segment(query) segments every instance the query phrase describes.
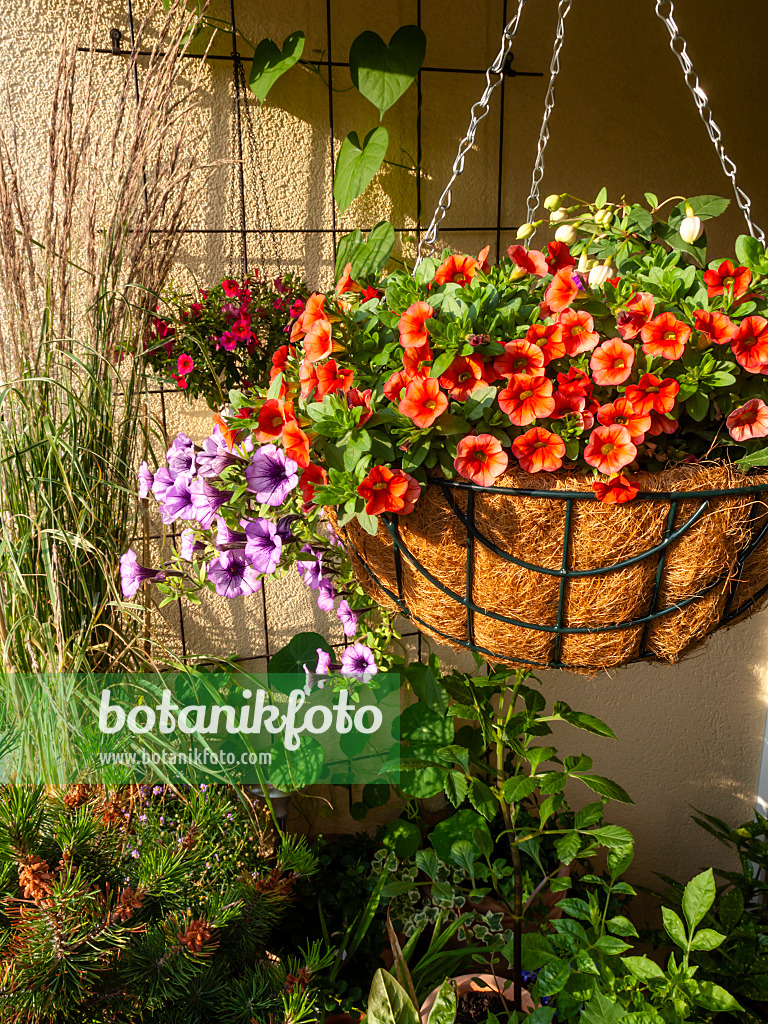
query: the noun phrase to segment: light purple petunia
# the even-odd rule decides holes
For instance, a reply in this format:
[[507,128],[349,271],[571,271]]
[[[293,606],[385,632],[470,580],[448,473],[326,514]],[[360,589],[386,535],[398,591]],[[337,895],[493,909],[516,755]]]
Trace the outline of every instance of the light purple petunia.
[[154,477],[145,460],[139,468],[138,473],[139,486],[138,497],[142,500],[148,497],[153,485]]
[[217,595],[231,599],[252,594],[260,589],[261,585],[259,574],[242,551],[236,550],[230,550],[222,553],[207,565],[207,576],[214,584]]
[[172,443],[166,454],[168,469],[174,480],[180,475],[194,473],[195,465],[195,446],[193,440],[181,431]]
[[202,553],[205,549],[205,544],[197,540],[193,529],[185,529],[181,534],[181,538],[179,548],[179,553],[182,559],[188,561],[192,561],[196,555]]
[[318,559],[316,560],[300,560],[296,562],[296,569],[302,578],[304,583],[312,590],[318,589],[323,578],[322,561]]
[[259,448],[253,456],[250,464],[245,471],[248,490],[255,494],[257,501],[273,506],[279,506],[284,502],[287,496],[298,484],[297,463],[289,458],[273,444],[268,444]]
[[321,648],[317,648],[316,651],[318,658],[317,665],[315,671],[318,675],[325,675],[329,674],[331,667],[331,654]]
[[174,480],[164,465],[157,470],[154,476],[151,488],[158,501],[162,503],[169,488],[173,486]]
[[220,490],[212,486],[205,480],[197,478],[192,482],[190,490],[196,519],[205,530],[209,529],[212,525],[220,507],[232,498],[234,492]]
[[[237,531],[230,528],[222,515],[217,515],[215,520],[217,529],[216,538],[216,545],[221,548],[225,545],[237,545],[243,548],[247,540],[246,534],[241,531]],[[242,521],[242,525],[245,525],[245,521]]]
[[342,599],[337,610],[337,615],[342,625],[344,633],[348,637],[353,636],[357,629],[358,620],[362,612],[355,612],[350,606],[346,599]]
[[336,547],[343,548],[344,546],[335,531],[331,523],[324,520],[320,525],[323,532],[326,534],[329,544]]
[[148,580],[155,580],[159,582],[165,579],[166,575],[164,571],[151,569],[140,565],[136,554],[133,550],[129,550],[121,556],[120,565],[121,584],[123,595],[127,598],[133,598],[143,583]]
[[335,588],[329,579],[322,579],[319,584],[317,596],[317,604],[320,609],[328,612],[333,611],[336,597],[337,596]]
[[341,660],[341,673],[346,676],[357,678],[367,683],[378,671],[373,651],[359,641],[342,651]]
[[190,476],[186,474],[181,474],[174,480],[173,485],[166,490],[161,505],[161,516],[163,523],[169,524],[179,519],[187,520],[197,518],[194,503],[192,491],[192,481]]
[[210,479],[220,476],[227,467],[244,462],[242,458],[230,451],[220,430],[217,426],[213,433],[203,441],[202,448],[196,455],[196,463],[199,476]]
[[292,531],[292,523],[303,517],[293,514],[280,517],[277,522],[277,534],[281,539],[284,544],[293,542],[297,539]]
[[278,533],[276,524],[266,519],[259,519],[246,523],[245,531],[247,538],[245,552],[259,572],[266,574],[274,573],[280,561],[283,543]]

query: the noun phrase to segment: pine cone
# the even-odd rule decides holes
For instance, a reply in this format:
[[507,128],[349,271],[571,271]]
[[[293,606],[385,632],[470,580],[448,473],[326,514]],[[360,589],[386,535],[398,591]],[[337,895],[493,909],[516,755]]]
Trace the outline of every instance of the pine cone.
[[304,992],[311,980],[311,972],[306,966],[302,966],[295,975],[288,973],[285,980],[285,988],[286,994],[291,994],[297,986]]
[[143,892],[140,890],[135,893],[130,886],[120,891],[117,906],[113,912],[112,919],[124,924],[133,917],[134,912],[142,907],[143,903]]
[[189,952],[200,953],[204,944],[208,943],[211,939],[213,934],[213,930],[204,919],[193,919],[189,923],[184,933],[178,932],[177,937],[180,943],[188,948]]
[[90,798],[93,792],[94,787],[88,784],[76,784],[69,787],[63,799],[66,806],[71,809],[76,808],[86,803]]
[[283,873],[280,868],[274,867],[265,878],[254,878],[253,883],[254,888],[257,892],[264,893],[277,893],[283,896],[287,897],[291,895],[296,881],[296,877],[295,873]]
[[51,894],[52,890],[50,883],[54,879],[47,862],[35,855],[33,856],[27,858],[26,863],[20,864],[18,868],[19,876],[19,884],[24,898],[39,902],[43,900]]

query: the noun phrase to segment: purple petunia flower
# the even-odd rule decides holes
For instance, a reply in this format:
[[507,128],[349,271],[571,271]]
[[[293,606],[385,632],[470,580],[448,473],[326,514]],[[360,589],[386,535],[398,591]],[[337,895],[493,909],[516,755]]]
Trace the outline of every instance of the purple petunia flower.
[[320,582],[318,589],[317,600],[317,607],[324,611],[333,611],[336,597],[337,596],[335,588],[330,580],[323,578]]
[[330,522],[324,521],[321,524],[321,528],[328,538],[328,543],[332,546],[343,548],[344,546],[342,542],[339,538]]
[[341,660],[341,673],[346,676],[357,678],[367,683],[378,671],[374,655],[371,649],[359,641],[342,651]]
[[165,572],[141,566],[135,552],[130,549],[120,557],[120,566],[121,584],[123,595],[127,598],[134,597],[143,583],[148,580],[156,580],[160,582],[166,578]]
[[197,453],[196,460],[199,476],[210,479],[217,477],[228,467],[244,461],[241,457],[230,451],[218,426],[211,435],[203,441],[202,450]]
[[179,548],[179,553],[181,558],[187,561],[192,561],[196,555],[202,553],[205,549],[205,544],[197,540],[193,529],[185,529],[182,533]]
[[179,475],[193,473],[195,466],[195,448],[193,440],[183,432],[178,434],[166,453],[168,469],[172,477],[176,479]]
[[274,573],[280,561],[283,542],[278,534],[276,524],[266,519],[257,519],[246,524],[245,531],[247,538],[245,553],[259,572],[266,574]]
[[329,674],[331,666],[331,654],[321,648],[317,648],[316,651],[318,658],[317,664],[315,672],[320,675],[325,675]]
[[322,561],[319,559],[315,560],[301,560],[296,562],[296,569],[302,578],[304,583],[312,590],[318,589],[323,578]]
[[268,444],[259,448],[253,456],[250,464],[245,471],[248,490],[254,493],[258,501],[273,506],[282,505],[288,494],[298,485],[297,463],[289,458],[273,444]]
[[213,581],[217,595],[232,599],[241,596],[248,596],[261,588],[261,582],[257,570],[252,566],[242,550],[230,550],[222,553],[208,564],[207,571],[208,579]]
[[163,502],[167,491],[173,486],[175,480],[171,476],[166,467],[162,466],[157,471],[154,476],[151,488],[155,496],[159,502]]
[[139,486],[138,497],[142,500],[147,498],[153,485],[153,475],[148,466],[145,460],[139,468],[138,473]]
[[216,541],[217,546],[221,547],[225,545],[235,545],[244,546],[247,539],[245,532],[232,530],[227,524],[223,516],[217,515],[215,520],[217,528]]
[[220,507],[232,498],[234,492],[220,490],[212,486],[205,479],[196,479],[192,482],[190,490],[194,511],[194,516],[204,529],[209,529],[212,525]]
[[191,477],[186,474],[180,474],[165,492],[161,507],[161,516],[163,523],[169,524],[178,519],[183,519],[187,520],[196,518],[193,496],[191,489],[192,483]]
[[355,612],[350,606],[347,600],[343,599],[340,603],[337,611],[337,615],[342,625],[344,633],[348,637],[353,636],[357,629],[358,620],[362,612]]
[[276,525],[277,527],[277,534],[284,544],[293,542],[297,539],[291,529],[292,523],[301,517],[294,515],[281,516]]
[[315,685],[319,689],[324,689],[324,683],[321,677],[327,676],[331,670],[331,655],[322,648],[317,648],[316,650],[318,657],[316,668],[312,671],[307,664],[303,665],[305,676],[304,692],[309,695]]

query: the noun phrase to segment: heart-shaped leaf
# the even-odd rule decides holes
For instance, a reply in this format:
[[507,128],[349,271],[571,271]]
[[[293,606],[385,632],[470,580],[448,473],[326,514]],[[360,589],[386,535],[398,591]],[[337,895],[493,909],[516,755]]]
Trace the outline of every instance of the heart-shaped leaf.
[[264,102],[271,88],[280,77],[299,61],[303,52],[305,37],[304,32],[298,31],[289,35],[284,41],[282,50],[269,38],[263,39],[256,48],[249,76],[248,86],[260,102]]
[[351,132],[342,143],[335,169],[334,196],[341,212],[343,214],[355,198],[361,195],[371,182],[382,165],[388,147],[388,133],[384,127],[379,126],[367,134],[361,146],[357,132]]
[[353,84],[380,112],[380,116],[402,96],[414,80],[424,61],[426,45],[426,37],[421,29],[413,25],[405,25],[396,31],[387,46],[378,34],[372,31],[364,32],[353,41],[349,55],[350,71]]

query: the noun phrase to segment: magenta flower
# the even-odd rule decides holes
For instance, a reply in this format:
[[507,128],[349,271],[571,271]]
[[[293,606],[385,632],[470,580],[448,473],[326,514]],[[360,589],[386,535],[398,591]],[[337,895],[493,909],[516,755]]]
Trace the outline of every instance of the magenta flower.
[[191,490],[192,482],[190,475],[186,474],[180,474],[165,492],[161,507],[161,516],[163,523],[169,524],[178,519],[183,519],[187,520],[197,518],[193,495]]
[[182,559],[188,561],[192,561],[197,554],[202,553],[205,549],[205,544],[197,540],[193,529],[184,529],[181,534],[181,538],[179,548],[179,553]]
[[312,590],[318,589],[323,579],[322,562],[319,558],[315,560],[301,560],[296,562],[296,568],[304,583]]
[[154,476],[152,486],[152,490],[158,501],[162,503],[169,488],[173,486],[174,480],[164,465],[157,470]]
[[317,602],[317,607],[324,611],[333,611],[336,597],[337,596],[335,588],[329,579],[321,579],[318,587]]
[[178,357],[177,366],[177,371],[180,376],[184,376],[190,373],[194,368],[194,360],[189,354],[182,354]]
[[166,454],[169,473],[175,479],[179,475],[193,472],[195,463],[195,448],[193,440],[182,432],[177,435]]
[[148,580],[163,581],[167,575],[161,570],[155,570],[140,565],[136,554],[133,550],[129,550],[121,556],[120,563],[121,586],[123,594],[126,598],[133,598],[143,583]]
[[216,478],[228,467],[243,462],[242,458],[229,450],[221,433],[217,428],[213,433],[203,441],[202,450],[196,454],[196,463],[199,476],[206,478]]
[[374,655],[371,649],[359,641],[342,651],[341,660],[341,673],[346,676],[357,678],[367,683],[378,671]]
[[282,505],[289,493],[298,485],[297,463],[290,459],[272,443],[258,448],[245,472],[248,490],[254,493],[258,501],[272,506]]
[[317,648],[316,651],[318,658],[317,664],[315,672],[320,675],[325,675],[329,674],[331,666],[331,655],[321,648]]
[[237,345],[237,339],[228,331],[223,333],[218,340],[217,345],[223,348],[227,351],[232,351],[236,349]]
[[258,572],[250,563],[242,550],[230,550],[222,553],[208,564],[207,569],[208,580],[213,581],[217,595],[231,599],[252,594],[260,589],[261,583]]
[[354,636],[357,629],[358,620],[362,612],[355,612],[350,606],[347,600],[343,599],[340,603],[337,611],[337,615],[342,625],[344,633],[348,637]]
[[190,489],[194,511],[194,516],[204,529],[209,529],[212,525],[220,507],[232,498],[234,492],[220,490],[210,485],[206,480],[197,478],[192,483]]
[[282,550],[282,540],[278,533],[276,524],[266,519],[257,519],[246,524],[245,529],[247,540],[245,548],[245,553],[258,571],[264,574],[270,574],[274,573],[280,561]]
[[148,466],[147,462],[143,461],[138,471],[139,488],[138,495],[139,499],[146,499],[153,485],[153,475]]

